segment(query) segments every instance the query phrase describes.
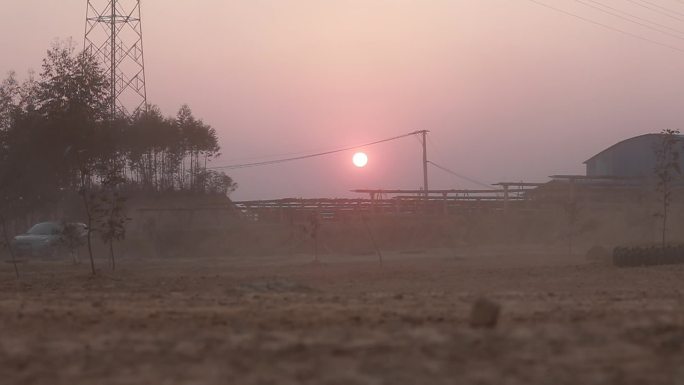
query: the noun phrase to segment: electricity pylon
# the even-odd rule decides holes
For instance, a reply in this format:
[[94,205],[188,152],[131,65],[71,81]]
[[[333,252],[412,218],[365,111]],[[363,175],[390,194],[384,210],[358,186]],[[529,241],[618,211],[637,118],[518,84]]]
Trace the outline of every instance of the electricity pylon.
[[110,78],[111,117],[127,116],[147,107],[143,42],[140,0],[87,0],[87,7],[84,43],[84,49],[92,54],[100,61]]

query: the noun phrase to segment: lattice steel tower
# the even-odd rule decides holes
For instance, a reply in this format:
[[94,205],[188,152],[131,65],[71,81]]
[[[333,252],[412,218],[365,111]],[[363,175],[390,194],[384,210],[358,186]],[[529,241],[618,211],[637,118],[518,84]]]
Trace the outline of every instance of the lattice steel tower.
[[92,53],[100,60],[110,77],[111,87],[111,116],[127,116],[147,107],[142,25],[141,20],[141,0],[87,0],[86,26],[85,31],[84,48]]

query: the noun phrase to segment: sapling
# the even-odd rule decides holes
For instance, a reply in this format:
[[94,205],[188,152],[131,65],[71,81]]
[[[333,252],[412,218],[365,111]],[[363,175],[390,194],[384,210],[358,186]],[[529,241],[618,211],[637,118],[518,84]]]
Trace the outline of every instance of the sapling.
[[673,186],[677,178],[681,173],[679,161],[679,130],[666,129],[661,132],[661,140],[656,145],[654,149],[656,160],[654,171],[657,180],[656,189],[660,206],[660,211],[655,215],[661,219],[661,247],[665,249],[667,241],[667,228],[669,212],[672,200]]
[[99,204],[96,212],[98,231],[103,242],[108,245],[111,261],[112,270],[116,269],[114,249],[114,242],[124,240],[126,234],[125,223],[131,219],[126,216],[125,209],[126,198],[122,196],[118,188],[125,180],[115,168],[108,170],[106,175],[102,182],[102,187],[99,198]]

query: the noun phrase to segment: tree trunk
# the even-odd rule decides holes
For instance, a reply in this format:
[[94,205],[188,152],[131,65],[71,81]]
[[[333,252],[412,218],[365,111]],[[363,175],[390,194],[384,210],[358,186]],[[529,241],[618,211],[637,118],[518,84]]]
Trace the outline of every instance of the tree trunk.
[[3,234],[4,239],[8,249],[9,250],[12,262],[15,271],[16,277],[18,280],[20,278],[18,268],[16,257],[12,248],[6,228],[6,223],[5,218],[4,216],[0,216],[0,221],[2,222]]
[[113,240],[110,240],[109,245],[111,260],[112,271],[115,271],[116,268],[115,259],[113,245]]
[[93,253],[92,248],[92,214],[90,209],[90,205],[88,201],[87,195],[87,191],[82,192],[82,198],[84,203],[87,219],[87,243],[90,262],[92,275],[96,275]]
[[366,217],[362,217],[362,222],[363,222],[373,246],[381,266],[383,265],[383,257],[380,249],[376,241],[370,226],[367,221]]
[[662,249],[665,249],[666,245],[666,241],[667,223],[667,214],[668,207],[667,203],[664,203],[663,212],[662,233],[662,238],[661,245]]
[[153,151],[154,153],[154,167],[153,165],[154,171],[154,185],[153,189],[158,192],[160,183],[159,180],[159,173],[158,156],[158,152],[156,148],[155,147]]

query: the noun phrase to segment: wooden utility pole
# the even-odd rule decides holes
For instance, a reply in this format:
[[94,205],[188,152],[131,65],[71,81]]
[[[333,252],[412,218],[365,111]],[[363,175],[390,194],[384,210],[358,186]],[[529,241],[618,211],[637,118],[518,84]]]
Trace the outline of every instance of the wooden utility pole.
[[428,177],[428,170],[427,147],[427,136],[428,130],[417,131],[422,135],[423,157],[423,165],[424,193],[425,201],[427,202],[429,196]]

